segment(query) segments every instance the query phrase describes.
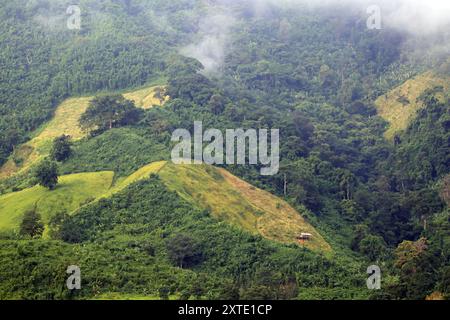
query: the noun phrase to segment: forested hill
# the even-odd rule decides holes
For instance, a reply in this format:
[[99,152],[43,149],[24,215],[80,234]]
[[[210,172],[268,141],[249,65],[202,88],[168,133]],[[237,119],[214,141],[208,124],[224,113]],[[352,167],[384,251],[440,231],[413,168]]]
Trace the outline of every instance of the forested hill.
[[[450,293],[449,122],[450,28],[425,36],[387,25],[380,29],[368,30],[366,8],[362,5],[307,5],[302,1],[270,1],[120,0],[80,0],[81,29],[67,29],[69,0],[19,0],[0,4],[0,163],[24,169],[0,179],[0,199],[20,199],[7,207],[17,211],[22,194],[32,200],[48,193],[55,195],[28,212],[15,216],[14,227],[0,231],[0,255],[4,277],[0,279],[0,298],[166,298],[281,299],[338,298],[409,299],[448,298]],[[191,189],[205,178],[205,173],[186,174],[158,172],[98,201],[97,196],[116,186],[155,161],[168,161],[173,147],[170,134],[179,127],[192,131],[194,121],[203,121],[204,128],[280,128],[280,172],[274,176],[261,176],[259,166],[231,166],[207,171],[209,183],[224,184],[223,178],[237,176],[236,188],[249,184],[246,193],[257,188],[273,203],[277,211],[290,207],[320,236],[321,246],[334,254],[322,254],[267,236],[263,238],[227,221],[262,214],[253,208],[213,210],[207,191]],[[127,107],[124,117],[100,124],[84,110],[104,100]],[[66,263],[87,265],[85,287],[74,297],[63,290]],[[54,111],[63,109],[77,133],[94,122],[95,129],[73,138],[62,136],[37,146],[34,141],[46,133],[71,134],[64,129],[53,130],[60,114]],[[369,291],[365,285],[367,266],[375,264],[383,268],[383,290]],[[161,102],[137,111],[128,92],[141,92],[158,87],[153,98]],[[57,171],[62,179],[45,192],[37,185],[41,169]],[[72,184],[75,179],[96,190],[93,197]],[[100,278],[96,278],[96,268],[110,266]],[[236,195],[227,182],[230,204]],[[42,220],[54,216],[43,231]],[[53,263],[42,262],[41,252]],[[11,217],[6,208],[0,215]]]
[[0,163],[4,162],[9,153],[20,143],[26,140],[30,133],[51,117],[53,110],[66,97],[90,94],[104,90],[108,91],[135,87],[164,78],[169,63],[183,58],[178,57],[176,47],[187,41],[189,33],[193,31],[195,19],[198,15],[189,1],[140,1],[134,5],[129,1],[81,1],[82,27],[79,31],[67,29],[67,22],[70,16],[65,13],[72,2],[63,0],[51,1],[37,1],[21,0],[12,2],[8,1],[2,4],[0,14],[1,43],[0,106]]

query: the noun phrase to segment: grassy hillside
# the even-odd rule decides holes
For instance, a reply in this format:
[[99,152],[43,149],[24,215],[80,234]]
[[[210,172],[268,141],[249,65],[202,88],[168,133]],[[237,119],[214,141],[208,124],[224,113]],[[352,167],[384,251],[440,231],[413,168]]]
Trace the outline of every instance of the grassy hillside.
[[69,175],[60,177],[58,186],[54,191],[50,191],[44,187],[38,186],[21,191],[0,196],[0,231],[18,230],[24,213],[35,208],[42,217],[44,223],[48,223],[51,217],[55,214],[61,212],[66,212],[70,213],[86,203],[107,192],[111,185],[114,174],[113,172],[100,172],[96,173],[86,173]]
[[[338,251],[333,259],[292,245],[286,246],[243,231],[208,215],[201,209],[184,200],[175,192],[171,192],[162,179],[154,177],[137,182],[106,199],[82,207],[74,214],[67,217],[60,227],[61,235],[51,240],[0,240],[0,299],[120,299],[155,299],[161,297],[161,288],[168,293],[170,299],[258,299],[293,299],[309,288],[321,288],[335,299],[344,298],[366,297],[369,293],[365,286],[365,268],[357,261],[344,260]],[[82,267],[82,288],[73,292],[66,290],[67,268],[70,264]],[[184,258],[183,268],[173,254],[177,249],[168,245],[181,236],[188,241],[182,243],[193,249]],[[292,289],[286,290],[287,284]]]
[[301,215],[286,202],[279,198],[263,190],[257,188],[231,174],[227,170],[219,169],[225,180],[233,189],[238,191],[243,197],[259,211],[265,212],[259,218],[257,222],[258,232],[265,237],[283,243],[298,243],[296,237],[303,232],[313,234],[312,240],[304,243],[305,246],[313,250],[326,252],[331,251],[331,247],[316,230],[313,226],[308,223]]
[[168,101],[169,97],[166,96],[164,99],[160,99],[155,96],[158,90],[162,92],[165,90],[165,86],[156,86],[152,87],[144,88],[139,90],[124,94],[124,96],[126,99],[134,101],[137,106],[144,109],[148,109],[154,106],[160,106]]
[[394,137],[396,133],[405,130],[414,118],[415,118],[417,111],[423,107],[422,103],[418,102],[417,99],[428,89],[438,86],[442,86],[448,89],[450,86],[450,77],[445,78],[441,77],[430,71],[426,73],[419,75],[414,78],[407,81],[387,94],[378,98],[375,103],[379,113],[390,125],[389,129],[385,132],[385,137],[390,140]]
[[[92,97],[82,97],[78,98],[72,98],[65,101],[56,109],[53,119],[35,133],[34,138],[28,142],[18,147],[12,156],[0,169],[0,179],[9,177],[15,174],[26,170],[37,161],[49,154],[51,143],[53,139],[64,134],[71,136],[74,141],[78,140],[84,137],[85,133],[81,131],[78,122],[81,116],[86,110]],[[155,90],[159,89],[163,90],[164,88],[160,86],[152,86],[124,94],[124,98],[135,101],[137,107],[147,109],[156,105],[161,105],[161,101],[155,97]]]
[[129,176],[119,180],[111,187],[114,176],[114,172],[87,173],[62,176],[57,189],[52,192],[38,186],[0,197],[0,230],[6,230],[17,229],[25,212],[37,205],[37,210],[43,217],[44,222],[48,222],[52,215],[62,211],[72,212],[89,202],[113,196],[136,182],[149,178],[153,174],[158,174],[165,185],[171,190],[175,191],[183,198],[199,209],[207,209],[214,217],[255,234],[259,234],[268,239],[287,244],[300,244],[295,238],[303,232],[312,233],[313,239],[302,244],[312,250],[324,252],[331,252],[331,247],[315,229],[295,210],[288,203],[265,191],[256,188],[231,174],[225,170],[205,165],[176,165],[163,161],[159,161],[145,166]]
[[38,186],[21,191],[7,194],[0,197],[0,231],[4,231],[17,230],[22,220],[24,213],[36,207],[38,213],[42,216],[44,223],[48,223],[51,217],[59,212],[64,212],[71,213],[88,203],[103,198],[107,198],[121,191],[130,185],[140,180],[148,178],[152,173],[156,173],[164,166],[165,162],[156,162],[140,169],[128,177],[118,182],[112,187],[114,172],[108,171],[93,173],[84,173],[68,175],[60,177],[58,186],[54,191]]
[[311,233],[313,237],[311,241],[305,242],[304,246],[312,250],[327,252],[332,250],[330,246],[316,230],[295,210],[287,203],[281,199],[265,191],[259,189],[238,178],[225,170],[205,165],[177,165],[164,161],[160,161],[145,166],[119,182],[101,198],[109,197],[123,190],[132,184],[148,178],[153,174],[158,174],[168,188],[175,191],[186,200],[196,207],[209,210],[215,217],[253,233],[258,233],[268,239],[287,244],[293,243],[298,244],[296,237],[303,232]]
[[315,229],[297,212],[286,202],[264,191],[254,187],[224,170],[209,166],[175,165],[167,163],[158,174],[171,190],[175,190],[185,199],[195,206],[208,209],[217,218],[231,223],[253,233],[258,233],[268,239],[287,244],[299,242],[295,239],[300,233],[305,232],[313,234],[312,240],[304,243],[305,246],[312,250],[327,252],[331,251],[331,247]]
[[125,188],[138,181],[149,178],[152,174],[156,174],[165,166],[166,162],[161,160],[160,162],[156,162],[145,166],[129,176],[116,183],[115,186],[104,195],[101,197],[108,197],[125,189]]
[[146,128],[138,129],[134,128],[125,127],[121,128],[115,128],[100,135],[75,144],[72,149],[72,155],[68,160],[61,164],[61,173],[68,174],[82,172],[113,171],[116,173],[115,179],[125,178],[150,163],[170,158],[170,149],[165,142],[152,135],[147,133]]

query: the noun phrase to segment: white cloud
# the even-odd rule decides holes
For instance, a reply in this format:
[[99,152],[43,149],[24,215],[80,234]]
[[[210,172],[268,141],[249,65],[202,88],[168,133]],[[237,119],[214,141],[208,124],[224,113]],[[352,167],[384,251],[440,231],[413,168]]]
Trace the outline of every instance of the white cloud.
[[229,43],[229,36],[230,28],[234,25],[235,20],[231,14],[218,13],[209,15],[201,21],[198,34],[199,40],[196,42],[182,49],[180,54],[194,58],[201,62],[205,68],[206,72],[210,73],[218,71],[224,61],[226,53],[226,48]]
[[445,28],[450,26],[450,0],[397,0],[385,5],[387,9],[385,13],[385,19],[388,26],[407,31],[415,34],[424,35],[440,32]]
[[[408,32],[415,35],[424,36],[431,36],[443,31],[447,34],[447,40],[450,33],[450,0],[218,0],[210,1],[204,0],[209,6],[208,13],[200,23],[199,40],[181,50],[182,54],[195,58],[203,64],[207,72],[214,72],[219,70],[229,49],[229,37],[231,29],[236,22],[233,4],[239,4],[240,9],[244,5],[252,11],[254,15],[262,17],[271,12],[271,8],[276,7],[288,8],[292,10],[305,10],[305,8],[314,8],[318,10],[322,7],[338,6],[342,8],[349,7],[360,10],[362,18],[368,17],[366,9],[372,5],[379,5],[381,9],[382,26]],[[448,43],[441,43],[444,48],[448,47]]]

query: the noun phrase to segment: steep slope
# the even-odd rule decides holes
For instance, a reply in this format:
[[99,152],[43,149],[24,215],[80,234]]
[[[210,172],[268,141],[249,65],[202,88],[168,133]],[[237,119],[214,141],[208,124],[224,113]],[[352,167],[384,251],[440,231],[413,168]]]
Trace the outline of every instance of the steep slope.
[[86,173],[69,175],[60,177],[58,186],[53,192],[43,187],[37,186],[17,192],[7,194],[0,197],[0,231],[4,231],[17,230],[20,225],[23,216],[26,211],[35,209],[42,217],[43,222],[47,224],[52,216],[60,212],[64,212],[69,213],[77,209],[84,204],[104,194],[111,186],[114,176],[114,172],[100,172],[96,173]]
[[51,192],[38,186],[21,191],[0,196],[0,230],[17,230],[23,216],[26,211],[36,207],[46,224],[50,220],[51,216],[63,210],[71,214],[81,207],[104,198],[108,198],[118,193],[134,183],[151,177],[152,174],[157,174],[168,189],[176,192],[196,208],[208,210],[214,217],[255,234],[259,234],[268,239],[285,244],[300,244],[297,238],[301,233],[312,233],[312,239],[301,244],[312,250],[323,252],[331,252],[331,247],[315,229],[295,210],[288,203],[269,193],[254,187],[223,169],[205,165],[177,165],[163,161],[147,165],[126,178],[118,181],[111,187],[114,172],[88,173],[64,176],[60,178],[60,183],[55,191]]
[[411,121],[415,118],[417,111],[423,107],[422,103],[416,100],[427,90],[437,86],[442,86],[448,90],[450,87],[450,77],[441,77],[430,71],[423,74],[419,75],[414,78],[407,81],[387,94],[378,98],[375,102],[379,115],[389,122],[390,126],[386,132],[385,137],[390,140],[395,136],[395,134],[406,129]]
[[23,215],[28,211],[35,209],[42,217],[44,224],[48,223],[51,217],[60,212],[73,213],[81,207],[88,204],[103,198],[107,198],[121,191],[130,185],[140,180],[146,179],[153,173],[157,173],[165,164],[165,162],[156,162],[140,169],[125,179],[117,182],[112,186],[114,176],[114,172],[106,171],[102,172],[74,174],[60,177],[58,186],[55,190],[50,191],[45,188],[38,186],[0,196],[0,231],[8,231],[17,230],[22,220]]
[[106,198],[112,195],[121,191],[130,185],[141,180],[149,178],[152,174],[156,174],[165,166],[166,162],[164,161],[158,161],[160,162],[155,162],[141,168],[126,178],[119,181],[105,194],[101,198]]
[[[28,142],[18,147],[12,156],[0,169],[0,179],[9,177],[15,174],[26,170],[40,159],[48,155],[53,139],[62,135],[69,135],[75,141],[84,137],[85,133],[81,131],[78,122],[81,116],[86,110],[93,97],[70,98],[59,105],[52,120],[48,122],[45,126],[36,132],[34,138]],[[153,86],[124,94],[124,98],[135,101],[137,107],[147,109],[153,106],[160,105],[165,102],[154,97],[157,90],[164,90],[164,87],[158,86]]]
[[134,101],[137,106],[144,109],[148,109],[154,106],[160,106],[169,100],[169,97],[164,95],[165,87],[163,86],[153,86],[155,87],[150,87],[124,94],[124,96],[126,99]]
[[296,238],[302,233],[312,233],[312,239],[303,243],[305,247],[315,251],[328,252],[332,250],[330,246],[316,230],[299,213],[283,200],[265,191],[259,189],[238,178],[225,170],[206,165],[176,165],[169,162],[161,161],[147,165],[117,184],[101,198],[108,197],[119,192],[135,182],[148,178],[153,174],[158,174],[164,184],[171,190],[175,191],[182,197],[196,207],[209,210],[214,217],[253,233],[258,233],[268,239],[287,244],[300,244]]
[[312,239],[303,243],[304,246],[312,250],[324,252],[331,252],[331,247],[315,229],[295,210],[286,202],[269,193],[254,187],[223,169],[218,169],[214,167],[205,165],[176,165],[168,163],[160,170],[159,175],[167,186],[178,193],[184,198],[195,206],[207,209],[217,218],[228,222],[253,233],[258,233],[268,239],[287,244],[299,244],[297,237],[303,232],[312,234]]
[[234,176],[225,170],[219,169],[228,184],[229,184],[236,190],[240,192],[242,196],[258,210],[265,213],[259,217],[257,224],[258,228],[258,232],[267,238],[284,243],[292,243],[297,242],[296,237],[303,232],[312,234],[312,240],[304,243],[304,245],[312,249],[326,252],[331,250],[330,246],[317,231],[314,227],[307,222],[302,216],[285,201],[265,191],[254,187],[248,183]]

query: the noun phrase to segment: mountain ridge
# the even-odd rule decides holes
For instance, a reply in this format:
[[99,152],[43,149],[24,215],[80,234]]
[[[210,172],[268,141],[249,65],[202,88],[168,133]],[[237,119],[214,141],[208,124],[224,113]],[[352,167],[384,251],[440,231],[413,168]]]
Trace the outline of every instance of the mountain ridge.
[[[87,173],[75,175],[61,176],[61,182],[63,187],[67,180],[74,176],[87,177],[93,177],[97,175],[100,180],[108,179],[110,187],[106,190],[98,190],[90,196],[85,197],[83,201],[91,199],[88,203],[81,203],[78,207],[74,207],[66,213],[75,214],[81,208],[115,195],[134,183],[150,178],[154,175],[158,175],[170,190],[177,192],[180,196],[198,208],[208,210],[216,218],[254,234],[259,234],[268,239],[279,243],[300,245],[317,252],[331,253],[332,249],[319,232],[285,201],[238,178],[224,169],[206,165],[176,165],[166,161],[158,161],[143,167],[125,179],[111,186],[113,172],[95,173]],[[52,195],[53,191],[46,191],[41,187],[34,187],[14,193],[10,193],[0,197],[1,203],[8,208],[22,199],[22,194],[33,194],[34,190]],[[296,239],[302,233],[312,233],[312,239],[301,243]],[[11,209],[3,210],[3,220],[7,220]],[[63,193],[59,196],[55,196],[59,202],[63,201],[67,193]],[[45,223],[48,223],[51,217],[51,213],[45,212]],[[21,211],[22,215],[33,207],[28,206]],[[58,185],[56,192],[62,188]],[[2,216],[2,210],[0,210],[0,219]],[[19,225],[18,219],[15,227]],[[39,208],[37,213],[41,213]]]

